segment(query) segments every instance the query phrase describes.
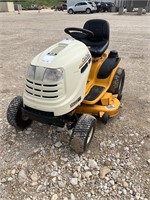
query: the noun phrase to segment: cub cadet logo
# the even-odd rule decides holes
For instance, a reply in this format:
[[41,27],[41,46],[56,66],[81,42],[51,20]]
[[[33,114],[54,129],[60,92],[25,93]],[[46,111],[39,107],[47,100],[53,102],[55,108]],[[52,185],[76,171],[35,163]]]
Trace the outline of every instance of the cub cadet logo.
[[88,54],[87,53],[83,59],[82,57],[82,62],[85,63],[90,57],[89,53]]
[[90,57],[90,54],[88,53],[82,58],[82,62],[79,67],[80,69],[83,65],[83,64],[87,62]]

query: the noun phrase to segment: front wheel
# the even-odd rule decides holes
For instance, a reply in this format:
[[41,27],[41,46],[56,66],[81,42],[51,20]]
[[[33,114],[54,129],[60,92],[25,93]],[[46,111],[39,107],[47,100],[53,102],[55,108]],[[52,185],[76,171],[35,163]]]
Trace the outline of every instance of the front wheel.
[[122,92],[124,84],[125,77],[125,73],[124,69],[120,68],[118,68],[115,75],[114,76],[113,80],[109,89],[109,92],[113,94],[117,94],[119,96],[117,97],[120,101],[122,97]]
[[24,116],[22,112],[23,100],[21,96],[18,96],[14,98],[10,103],[7,110],[7,119],[10,125],[18,129],[25,130],[23,129],[27,128],[32,122],[33,121],[26,116]]
[[71,138],[70,143],[71,148],[77,153],[80,154],[85,152],[88,148],[90,144],[94,134],[96,125],[96,118],[92,116],[87,114],[83,114],[79,119],[73,130]]

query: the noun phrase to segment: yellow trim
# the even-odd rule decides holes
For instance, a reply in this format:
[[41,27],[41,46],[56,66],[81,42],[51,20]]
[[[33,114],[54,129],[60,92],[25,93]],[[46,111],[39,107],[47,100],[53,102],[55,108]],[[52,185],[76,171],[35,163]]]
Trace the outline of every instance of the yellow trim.
[[101,101],[102,105],[106,106],[110,104],[111,104],[112,100],[112,93],[105,93],[103,97],[102,96]]
[[[93,62],[88,79],[87,85],[86,88],[85,96],[89,93],[92,87],[96,85],[99,86],[104,87],[104,89],[100,95],[95,99],[92,101],[83,100],[83,103],[75,109],[75,113],[80,113],[80,114],[84,113],[93,115],[98,116],[101,118],[105,113],[108,113],[110,117],[114,116],[118,114],[120,105],[120,101],[117,99],[117,95],[113,95],[112,93],[108,93],[107,91],[109,88],[112,82],[114,76],[119,66],[120,62],[118,64],[113,70],[110,75],[110,76],[104,79],[98,79],[97,76],[99,70],[103,63],[107,58],[108,57],[108,53],[104,53],[101,58],[95,59],[94,58]],[[98,101],[102,100],[101,101],[101,102]]]
[[108,57],[108,53],[104,53],[100,59],[96,61],[93,62],[90,72],[88,80],[88,85],[87,83],[86,89],[85,96],[90,92],[91,88],[95,85],[99,86],[104,87],[104,89],[100,95],[95,99],[92,101],[90,101],[84,100],[83,103],[92,105],[98,102],[107,91],[108,90],[110,86],[114,76],[119,66],[120,62],[118,64],[113,70],[110,75],[110,76],[104,79],[98,79],[97,76],[98,72],[101,67],[103,63],[107,58]]

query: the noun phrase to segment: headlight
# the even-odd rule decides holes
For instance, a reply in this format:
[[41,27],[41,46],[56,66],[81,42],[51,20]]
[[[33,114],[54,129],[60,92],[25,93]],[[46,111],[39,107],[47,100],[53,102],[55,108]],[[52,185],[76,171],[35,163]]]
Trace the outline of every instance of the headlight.
[[30,65],[28,69],[27,75],[28,79],[39,81],[48,82],[48,83],[55,82],[56,82],[62,79],[63,77],[63,70],[61,69],[52,69],[43,67],[39,67],[31,65]]
[[43,82],[56,82],[62,79],[63,77],[63,73],[62,69],[51,69],[47,68],[44,75]]
[[28,69],[27,76],[29,79],[34,80],[35,76],[35,74],[36,66],[30,65]]

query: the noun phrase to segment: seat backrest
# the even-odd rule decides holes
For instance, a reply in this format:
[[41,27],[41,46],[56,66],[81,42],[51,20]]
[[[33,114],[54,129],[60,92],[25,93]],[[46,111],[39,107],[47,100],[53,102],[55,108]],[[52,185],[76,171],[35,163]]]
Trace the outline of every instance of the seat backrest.
[[86,29],[87,29],[93,32],[94,33],[94,37],[90,38],[91,41],[102,41],[104,40],[107,41],[105,40],[109,41],[109,24],[106,20],[100,19],[91,19],[93,20],[89,20],[85,23],[83,28]]

